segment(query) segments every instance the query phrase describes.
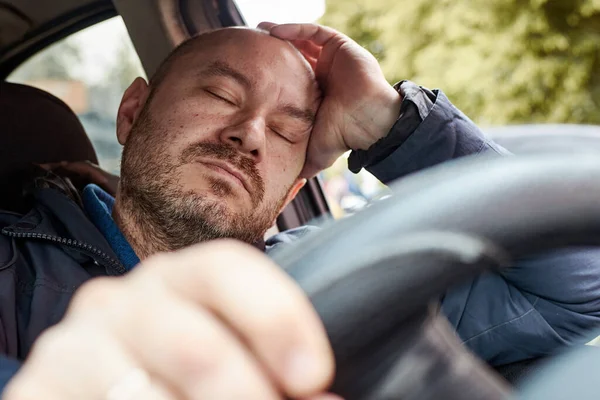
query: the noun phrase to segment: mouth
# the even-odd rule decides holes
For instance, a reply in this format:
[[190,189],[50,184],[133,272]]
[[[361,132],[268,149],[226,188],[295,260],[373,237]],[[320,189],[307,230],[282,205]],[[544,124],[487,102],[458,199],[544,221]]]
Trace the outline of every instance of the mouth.
[[237,170],[227,163],[215,160],[206,161],[204,160],[199,162],[213,171],[225,177],[229,180],[233,182],[245,190],[249,193],[251,193],[250,186],[244,174]]

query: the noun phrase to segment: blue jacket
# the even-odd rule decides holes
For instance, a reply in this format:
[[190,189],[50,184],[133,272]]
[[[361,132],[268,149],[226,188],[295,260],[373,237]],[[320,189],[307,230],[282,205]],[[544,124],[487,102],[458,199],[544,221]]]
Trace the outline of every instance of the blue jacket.
[[[28,354],[33,343],[43,330],[60,321],[75,290],[88,279],[97,276],[116,276],[126,273],[113,250],[73,197],[58,189],[59,181],[34,190],[35,206],[26,216],[0,211],[0,377],[0,388],[4,386]],[[468,347],[494,365],[549,354],[564,345],[585,342],[591,329],[600,324],[600,250],[590,249],[576,252],[563,251],[520,262],[501,276],[491,274],[477,278],[448,292],[443,301],[442,309]],[[443,93],[429,91],[405,81],[402,86],[404,99],[401,117],[388,136],[365,152],[353,152],[350,158],[350,168],[355,171],[365,167],[385,183],[407,174],[454,158],[486,151],[507,154],[504,150],[488,140],[471,121],[451,105]],[[280,234],[268,240],[266,250],[270,252],[308,233],[309,227]]]

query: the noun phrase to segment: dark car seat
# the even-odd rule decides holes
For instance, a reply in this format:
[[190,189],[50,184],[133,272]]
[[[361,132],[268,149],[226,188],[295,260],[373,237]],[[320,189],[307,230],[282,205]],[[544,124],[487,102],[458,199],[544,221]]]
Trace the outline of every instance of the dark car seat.
[[0,209],[23,212],[23,193],[24,183],[32,172],[34,164],[67,161],[90,161],[97,164],[98,160],[94,149],[84,129],[76,115],[64,102],[52,95],[39,89],[24,85],[0,81]]

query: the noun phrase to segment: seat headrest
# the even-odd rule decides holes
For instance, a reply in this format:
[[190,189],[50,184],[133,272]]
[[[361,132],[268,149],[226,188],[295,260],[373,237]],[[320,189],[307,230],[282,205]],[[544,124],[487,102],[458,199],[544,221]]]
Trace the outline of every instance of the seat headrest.
[[5,194],[19,192],[22,187],[23,171],[29,170],[32,163],[46,163],[64,161],[81,161],[88,160],[97,164],[98,160],[94,149],[83,127],[74,112],[62,101],[56,97],[39,89],[25,85],[6,82],[0,82],[0,194],[0,207],[6,203]]
[[0,82],[0,174],[13,165],[48,162],[88,160],[97,163],[97,157],[93,147],[79,120],[72,110],[62,101],[56,97],[39,89],[25,85],[6,82]]

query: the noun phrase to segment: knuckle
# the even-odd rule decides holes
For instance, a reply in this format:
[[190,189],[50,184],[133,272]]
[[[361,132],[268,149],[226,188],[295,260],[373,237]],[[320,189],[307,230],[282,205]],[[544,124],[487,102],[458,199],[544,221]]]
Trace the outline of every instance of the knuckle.
[[70,314],[84,311],[87,312],[94,309],[101,309],[107,307],[117,306],[121,303],[122,293],[121,285],[118,280],[123,278],[115,278],[102,277],[92,279],[82,285],[75,293],[71,302],[69,309]]
[[303,321],[306,314],[302,303],[292,296],[279,296],[276,303],[264,307],[260,312],[252,314],[251,326],[253,327],[253,335],[259,338],[278,336],[287,331],[296,331],[297,328],[303,325]]
[[56,344],[60,341],[63,336],[61,332],[62,329],[57,325],[46,330],[37,338],[32,349],[32,354],[34,355],[38,353],[41,349],[50,348],[54,348]]
[[150,256],[142,262],[143,268],[136,268],[130,276],[145,275],[153,275],[157,273],[157,271],[161,271],[172,266],[175,257],[177,252],[172,253],[157,253]]
[[201,351],[195,347],[185,346],[181,343],[178,343],[173,350],[173,365],[177,365],[180,372],[184,376],[203,376],[214,371],[218,370],[217,365],[219,364],[220,358],[216,357],[212,347],[208,347]]
[[227,355],[232,351],[232,346],[227,344],[227,342],[221,334],[207,323],[201,335],[183,334],[171,348],[171,365],[176,365],[180,372],[184,376],[201,376],[213,374],[220,370],[219,366],[226,362]]
[[206,244],[202,252],[203,256],[207,263],[213,263],[217,266],[227,263],[233,266],[237,266],[241,268],[251,268],[256,271],[263,271],[267,270],[280,271],[279,267],[269,258],[264,254],[248,244],[230,239],[219,239]]
[[32,348],[29,363],[37,363],[38,360],[52,359],[56,360],[60,360],[65,354],[69,354],[72,350],[71,342],[73,342],[70,337],[69,330],[64,323],[60,324],[48,329],[41,334],[35,342]]

